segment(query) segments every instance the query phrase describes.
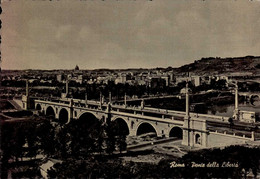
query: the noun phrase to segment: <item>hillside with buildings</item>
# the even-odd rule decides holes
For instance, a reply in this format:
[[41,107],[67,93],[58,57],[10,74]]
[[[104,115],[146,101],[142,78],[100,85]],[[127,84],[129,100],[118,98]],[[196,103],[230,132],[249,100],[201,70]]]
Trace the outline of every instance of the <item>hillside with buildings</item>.
[[190,72],[191,74],[202,75],[227,74],[228,76],[233,74],[236,76],[235,74],[239,74],[242,73],[246,76],[247,75],[255,75],[260,74],[260,58],[258,55],[257,57],[251,56],[248,56],[244,57],[224,58],[217,57],[215,58],[211,57],[207,58],[203,58],[200,60],[195,60],[195,62],[190,64],[188,64],[176,69],[176,72],[179,73],[186,72]]

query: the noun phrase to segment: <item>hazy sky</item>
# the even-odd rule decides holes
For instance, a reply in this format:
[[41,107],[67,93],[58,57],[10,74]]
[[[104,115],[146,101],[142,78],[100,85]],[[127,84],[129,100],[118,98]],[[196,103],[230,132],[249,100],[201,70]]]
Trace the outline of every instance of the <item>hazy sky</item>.
[[175,67],[206,57],[228,57],[252,55],[260,56],[260,1],[234,0],[196,0],[192,1],[184,0],[104,0],[54,0],[50,1],[44,0],[2,0],[2,6],[3,12],[1,16],[2,22],[2,42],[1,46],[2,58],[2,69],[72,69],[78,64],[81,69],[108,68],[137,68],[166,67],[170,66]]

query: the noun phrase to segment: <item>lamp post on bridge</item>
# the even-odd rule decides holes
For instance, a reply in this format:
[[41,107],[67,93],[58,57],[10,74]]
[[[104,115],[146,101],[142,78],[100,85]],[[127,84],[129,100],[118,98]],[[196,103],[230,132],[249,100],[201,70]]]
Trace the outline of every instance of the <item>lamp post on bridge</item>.
[[110,90],[109,95],[109,101],[111,105],[112,102],[112,94]]
[[125,92],[124,99],[124,104],[126,108],[127,106],[127,97]]
[[189,94],[188,81],[186,81],[186,93],[185,91],[186,95],[186,109],[185,118],[188,119],[189,119],[190,115],[189,104],[190,106],[189,101]]
[[30,96],[29,95],[29,82],[27,78],[26,83],[26,97]]
[[234,115],[233,116],[235,120],[239,120],[239,103],[238,105],[239,100],[238,97],[239,99],[238,90],[238,83],[236,80],[234,84],[234,82],[231,82],[229,83],[235,86],[234,90],[235,88],[235,104]]
[[141,102],[141,109],[144,109],[144,105],[145,105],[144,99],[142,99]]
[[239,120],[239,112],[238,97],[238,85],[236,80],[235,87],[235,107],[234,114],[235,120]]
[[102,109],[102,105],[103,99],[102,92],[100,92],[100,109]]
[[66,90],[65,94],[66,92],[66,98],[68,96],[69,90],[69,80],[66,80]]
[[61,94],[61,98],[67,98],[69,93],[69,81],[70,80],[66,79],[65,91],[66,92]]
[[183,130],[183,137],[182,144],[188,146],[193,146],[193,136],[192,138],[193,134],[191,130],[190,131],[191,127],[190,115],[189,106],[189,95],[188,80],[186,80],[186,91],[185,89],[186,96],[185,94],[186,98],[186,107],[184,119]]

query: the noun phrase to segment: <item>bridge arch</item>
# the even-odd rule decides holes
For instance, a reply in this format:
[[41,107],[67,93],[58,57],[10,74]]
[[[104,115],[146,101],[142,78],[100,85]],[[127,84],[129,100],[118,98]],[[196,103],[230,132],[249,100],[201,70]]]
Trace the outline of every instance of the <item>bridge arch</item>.
[[[82,119],[82,117],[86,116],[87,114],[90,115],[91,114],[92,115],[97,119],[99,119],[97,115],[96,114],[96,113],[88,111],[86,111],[88,112],[84,111],[80,113],[78,110],[77,117],[75,116],[78,120],[81,119]],[[83,116],[83,115],[84,115],[85,116]]]
[[39,111],[43,110],[42,109],[41,105],[40,104],[36,104],[36,105],[35,109]]
[[64,108],[62,108],[59,113],[59,122],[61,122],[63,124],[69,123],[69,112]]
[[175,126],[170,130],[169,135],[169,137],[177,137],[178,139],[182,139],[183,137],[183,131],[180,127],[176,126]]
[[137,136],[140,135],[148,133],[155,133],[156,136],[158,136],[156,129],[152,124],[145,122],[143,122],[139,124],[137,128],[136,133]]
[[52,106],[48,106],[46,109],[46,113],[45,111],[46,116],[50,116],[55,118],[55,111],[53,107]]
[[128,124],[126,120],[122,118],[118,117],[119,118],[116,118],[112,121],[110,122],[115,125],[112,126],[115,127],[116,135],[129,135],[129,133],[130,133]]
[[100,122],[96,115],[91,112],[84,112],[84,114],[83,112],[75,122],[76,122],[78,126],[79,124],[81,128],[83,128],[88,129],[94,127],[95,129],[95,125],[100,124]]

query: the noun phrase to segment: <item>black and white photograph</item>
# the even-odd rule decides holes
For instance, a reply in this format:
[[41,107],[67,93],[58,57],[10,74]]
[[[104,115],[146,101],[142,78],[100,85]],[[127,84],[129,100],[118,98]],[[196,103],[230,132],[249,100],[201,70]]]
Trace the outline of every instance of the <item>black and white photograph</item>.
[[55,178],[84,179],[172,178],[242,178],[247,179],[260,178],[260,0],[1,0],[0,107],[0,179],[38,178],[49,179]]

